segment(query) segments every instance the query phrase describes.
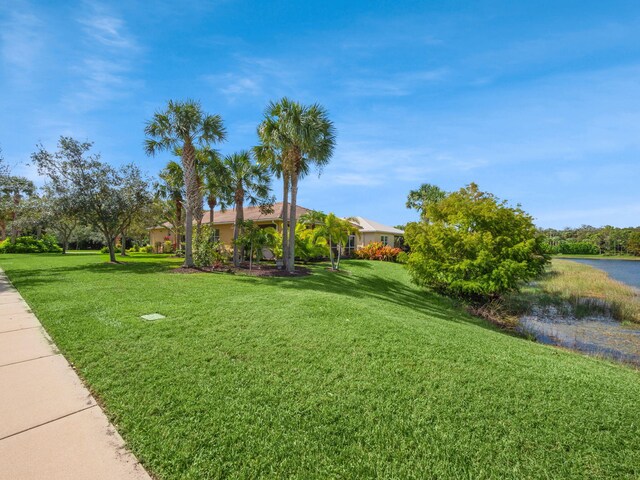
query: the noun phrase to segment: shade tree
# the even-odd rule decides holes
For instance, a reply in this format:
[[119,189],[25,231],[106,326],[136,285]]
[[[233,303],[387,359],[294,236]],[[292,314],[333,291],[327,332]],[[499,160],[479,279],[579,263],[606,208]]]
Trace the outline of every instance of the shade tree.
[[149,184],[136,165],[130,164],[117,169],[101,161],[100,155],[90,153],[92,142],[81,142],[69,137],[62,136],[59,140],[57,152],[49,152],[41,144],[31,157],[40,174],[47,176],[54,191],[64,197],[77,212],[79,221],[91,225],[101,232],[108,247],[111,262],[116,263],[115,252],[115,238],[130,226],[134,218],[152,199],[149,190]]

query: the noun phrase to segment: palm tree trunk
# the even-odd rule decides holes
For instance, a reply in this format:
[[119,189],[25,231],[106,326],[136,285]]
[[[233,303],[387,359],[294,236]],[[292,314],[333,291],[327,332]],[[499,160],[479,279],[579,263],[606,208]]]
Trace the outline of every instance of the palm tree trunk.
[[215,197],[210,197],[208,201],[208,205],[210,210],[209,215],[209,222],[211,226],[211,228],[213,228],[214,218],[214,209],[217,203]]
[[237,241],[239,236],[242,223],[244,219],[243,212],[243,205],[244,191],[242,195],[236,194],[235,202],[236,212],[236,221],[235,221],[233,238],[234,242],[233,249],[233,260],[236,267],[240,267],[240,250]]
[[288,221],[287,223],[288,215],[288,208],[289,186],[289,175],[283,170],[283,194],[282,217],[283,224],[282,227],[282,253],[283,267],[286,271],[288,263]]
[[195,216],[197,221],[201,221],[202,215],[198,215],[202,210],[201,192],[200,192],[195,163],[195,150],[193,146],[190,142],[185,142],[183,148],[182,159],[184,174],[184,181],[186,188],[186,228],[185,251],[185,267],[193,267],[193,217]]
[[329,238],[329,247],[330,257],[331,269],[334,270],[335,270],[334,264],[333,247],[331,240],[331,238]]
[[290,272],[294,272],[295,268],[295,239],[296,217],[297,189],[298,177],[297,173],[292,173],[291,178],[291,197],[289,221],[289,262],[286,269]]
[[341,244],[338,244],[337,249],[337,255],[336,270],[339,270],[340,261],[341,257]]
[[185,258],[184,267],[190,268],[195,266],[194,265],[192,248],[193,236],[193,223],[192,214],[189,208],[187,208],[185,218],[186,216],[185,235]]

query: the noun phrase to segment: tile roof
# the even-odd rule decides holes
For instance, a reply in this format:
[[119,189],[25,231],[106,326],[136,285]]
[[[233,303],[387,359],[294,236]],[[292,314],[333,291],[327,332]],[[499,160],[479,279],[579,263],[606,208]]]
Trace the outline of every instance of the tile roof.
[[[273,205],[273,212],[264,214],[261,211],[259,206],[251,207],[244,207],[244,220],[263,221],[274,221],[282,219],[283,202],[278,202]],[[214,210],[214,225],[231,224],[235,224],[236,213],[236,209],[228,209],[223,212],[219,210]],[[296,214],[297,218],[311,210],[298,205],[296,207]],[[208,209],[204,214],[202,224],[209,224],[210,212]],[[166,222],[161,225],[165,227],[170,227],[170,222]]]
[[388,226],[359,216],[351,217],[350,218],[353,222],[360,226],[360,232],[377,232],[388,233],[398,235],[403,235],[404,232],[394,227]]

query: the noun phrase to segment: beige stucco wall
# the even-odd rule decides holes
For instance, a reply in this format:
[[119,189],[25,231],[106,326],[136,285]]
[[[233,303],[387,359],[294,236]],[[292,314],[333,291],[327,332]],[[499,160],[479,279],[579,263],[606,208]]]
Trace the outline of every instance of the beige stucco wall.
[[[164,244],[166,236],[173,243],[175,243],[174,235],[166,228],[162,227],[149,230],[150,244],[155,247],[157,242]],[[215,225],[215,228],[219,229],[220,241],[230,248],[232,245],[234,225],[232,224],[224,224],[222,225]],[[273,222],[256,222],[260,225],[268,225],[273,226]],[[281,221],[275,225],[277,231],[281,233]]]
[[175,241],[173,234],[169,230],[165,228],[158,228],[150,230],[150,245],[155,246],[157,242],[164,243],[165,237],[169,237],[170,240],[173,244]]
[[388,245],[394,246],[395,238],[394,234],[389,234],[377,232],[367,232],[365,233],[358,233],[356,240],[357,247],[362,247],[371,243],[376,242],[380,242],[382,235],[388,235]]

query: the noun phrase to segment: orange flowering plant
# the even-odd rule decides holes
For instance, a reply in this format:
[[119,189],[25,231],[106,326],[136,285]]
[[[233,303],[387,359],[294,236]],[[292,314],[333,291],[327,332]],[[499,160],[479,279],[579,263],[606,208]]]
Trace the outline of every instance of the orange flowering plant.
[[400,248],[392,247],[388,245],[385,245],[381,242],[373,242],[356,250],[355,253],[356,257],[362,259],[395,262],[397,257],[402,251]]

